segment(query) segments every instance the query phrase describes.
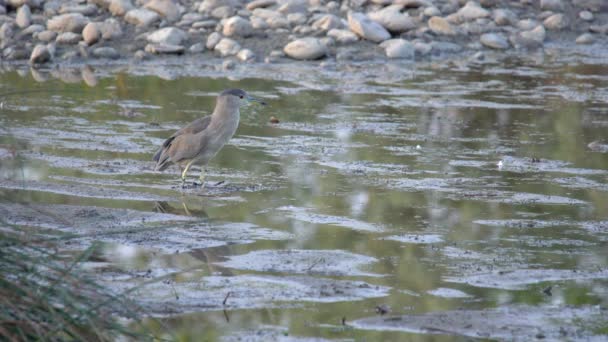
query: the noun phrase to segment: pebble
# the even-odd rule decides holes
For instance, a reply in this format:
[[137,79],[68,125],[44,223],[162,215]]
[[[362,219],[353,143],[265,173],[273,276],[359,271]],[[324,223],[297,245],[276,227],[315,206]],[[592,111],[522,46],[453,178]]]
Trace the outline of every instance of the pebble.
[[576,44],[591,44],[595,42],[595,39],[593,34],[589,33],[584,33],[579,36],[575,39]]
[[435,17],[431,17],[428,21],[428,25],[431,30],[436,34],[443,35],[454,35],[456,34],[456,30],[454,28],[445,18],[436,16]]
[[540,6],[541,10],[545,10],[552,11],[556,12],[563,11],[564,7],[562,0],[540,0]]
[[30,7],[26,4],[22,6],[17,10],[15,21],[18,27],[23,28],[30,26],[31,22],[31,16],[32,18]]
[[501,34],[495,33],[486,33],[481,35],[480,42],[485,46],[490,48],[503,50],[509,48],[510,45],[506,38]]
[[465,21],[469,21],[490,16],[490,12],[487,10],[481,7],[474,1],[468,1],[465,6],[458,10],[456,14],[459,19]]
[[152,54],[183,54],[185,50],[185,47],[181,45],[168,44],[160,43],[151,43],[146,45],[145,52]]
[[155,31],[151,33],[147,36],[147,42],[165,45],[172,45],[177,46],[182,44],[182,42],[188,38],[188,34],[180,29],[173,27],[167,27]]
[[47,21],[47,29],[53,31],[60,33],[67,32],[80,33],[84,27],[88,24],[89,20],[88,18],[79,13],[70,13],[66,14],[55,16]]
[[43,42],[49,42],[55,40],[57,36],[57,33],[53,31],[47,30],[43,31],[42,31],[37,34],[36,35],[36,39],[37,39]]
[[333,38],[339,43],[346,44],[353,43],[359,40],[358,36],[352,32],[348,30],[338,29],[332,29],[328,31],[327,36]]
[[593,21],[594,17],[593,13],[589,11],[585,10],[580,12],[579,13],[579,18],[585,21]]
[[253,26],[249,21],[238,16],[235,16],[228,19],[224,22],[223,29],[223,34],[226,36],[233,36],[248,37],[253,34]]
[[128,12],[134,9],[134,7],[130,0],[109,0],[109,4],[108,9],[112,15],[117,16],[123,16],[127,14],[127,12]]
[[493,11],[493,18],[496,24],[500,26],[512,25],[517,21],[517,17],[515,13],[510,10],[506,9],[497,9]]
[[414,46],[411,42],[398,38],[400,39],[393,39],[387,40],[381,43],[380,47],[385,49],[385,53],[388,58],[395,59],[413,59],[415,55],[416,50]]
[[82,37],[81,34],[77,34],[72,32],[63,32],[58,35],[55,40],[57,44],[75,44],[79,41],[80,41]]
[[157,13],[164,18],[169,22],[174,22],[178,20],[180,15],[180,11],[178,5],[174,1],[170,0],[149,0],[144,6],[144,8],[151,10]]
[[564,14],[558,13],[560,14],[555,14],[550,16],[543,21],[543,24],[547,30],[559,30],[563,29],[568,26],[567,25],[567,20]]
[[377,11],[368,14],[369,18],[383,26],[386,29],[391,32],[398,33],[406,32],[406,31],[417,28],[419,24],[418,20],[411,17],[406,12],[405,14],[400,12],[402,6],[398,5],[393,5]]
[[31,54],[29,60],[30,64],[40,64],[45,63],[51,60],[51,54],[49,50],[46,46],[47,45],[40,44],[36,45]]
[[340,29],[345,26],[340,18],[335,15],[331,14],[326,14],[312,23],[312,28],[316,30],[328,31],[334,29]]
[[386,29],[376,22],[370,19],[369,17],[362,13],[356,13],[352,12],[348,14],[348,24],[351,31],[358,35],[362,38],[375,42],[381,42],[390,39],[391,37],[390,33]]
[[232,39],[228,38],[223,38],[214,46],[214,50],[220,53],[221,56],[223,57],[235,55],[240,51],[241,47],[239,43]]
[[91,54],[96,57],[101,58],[116,59],[120,57],[120,55],[117,50],[111,47],[99,47],[92,50]]
[[249,2],[246,6],[246,10],[252,11],[256,9],[257,8],[263,8],[270,7],[276,4],[276,0],[256,0]]
[[133,9],[127,12],[124,17],[125,21],[131,24],[142,27],[146,27],[150,26],[161,19],[157,12],[147,9],[143,9]]
[[98,42],[101,38],[101,32],[99,28],[97,23],[89,22],[84,28],[82,32],[82,35],[83,39],[89,46],[94,44]]
[[213,50],[222,38],[221,34],[217,33],[218,32],[213,32],[208,36],[205,47],[210,50]]
[[204,51],[205,51],[205,44],[201,43],[196,43],[192,45],[191,45],[189,49],[187,50],[191,53],[200,53]]
[[244,62],[246,62],[251,61],[255,59],[255,54],[252,50],[248,49],[242,49],[237,53],[236,57],[240,60]]
[[313,60],[318,59],[324,57],[327,53],[327,49],[325,45],[323,45],[319,39],[312,37],[304,37],[291,42],[286,45],[283,50],[286,55],[294,59],[303,60]]

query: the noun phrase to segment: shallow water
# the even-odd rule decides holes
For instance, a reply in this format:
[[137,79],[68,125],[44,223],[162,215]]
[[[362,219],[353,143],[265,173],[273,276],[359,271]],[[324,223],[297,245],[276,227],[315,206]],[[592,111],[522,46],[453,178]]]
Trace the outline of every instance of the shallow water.
[[[70,235],[59,240],[66,253],[75,253],[98,241],[104,249],[85,265],[106,285],[119,292],[140,285],[131,295],[151,317],[143,322],[151,330],[170,338],[276,340],[338,339],[375,340],[449,340],[455,336],[517,340],[539,338],[580,340],[604,338],[608,331],[608,149],[597,148],[608,144],[608,65],[598,56],[554,53],[474,62],[459,60],[451,62],[313,67],[281,65],[238,68],[227,77],[211,66],[149,65],[44,70],[6,69],[0,75],[0,214],[4,222],[52,237]],[[207,188],[180,189],[178,170],[154,173],[151,156],[166,135],[212,108],[215,94],[228,87],[240,87],[268,101],[268,107],[250,106],[241,110],[241,123],[237,134],[209,165]],[[271,115],[281,122],[269,124]]]

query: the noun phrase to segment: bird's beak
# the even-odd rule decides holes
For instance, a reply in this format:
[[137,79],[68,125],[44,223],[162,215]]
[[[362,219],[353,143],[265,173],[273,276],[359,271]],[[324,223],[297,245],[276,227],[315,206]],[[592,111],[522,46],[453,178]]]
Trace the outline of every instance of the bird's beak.
[[260,105],[265,105],[268,104],[264,101],[258,98],[247,95],[246,99],[250,102],[256,102],[262,104]]

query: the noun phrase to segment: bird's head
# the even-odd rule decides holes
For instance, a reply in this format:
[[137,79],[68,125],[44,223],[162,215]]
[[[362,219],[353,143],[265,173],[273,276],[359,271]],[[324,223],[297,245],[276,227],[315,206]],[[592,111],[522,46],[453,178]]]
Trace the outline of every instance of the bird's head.
[[253,97],[243,90],[239,89],[227,89],[222,92],[219,96],[220,98],[224,98],[230,102],[234,103],[239,105],[239,107],[248,103],[252,102],[256,102],[266,106],[266,102],[260,99]]

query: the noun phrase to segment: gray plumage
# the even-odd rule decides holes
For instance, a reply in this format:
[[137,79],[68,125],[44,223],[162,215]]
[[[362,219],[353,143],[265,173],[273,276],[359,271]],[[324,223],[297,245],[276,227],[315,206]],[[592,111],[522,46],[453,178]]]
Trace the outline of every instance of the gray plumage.
[[248,95],[245,91],[238,89],[229,89],[222,92],[217,98],[216,105],[212,115],[197,119],[186,126],[177,131],[166,140],[152,158],[156,161],[155,171],[162,171],[173,164],[178,164],[182,170],[182,182],[184,182],[190,165],[203,165],[200,178],[202,183],[204,178],[204,168],[208,163],[235,133],[239,123],[240,115],[239,107],[246,101],[253,101],[265,103]]

